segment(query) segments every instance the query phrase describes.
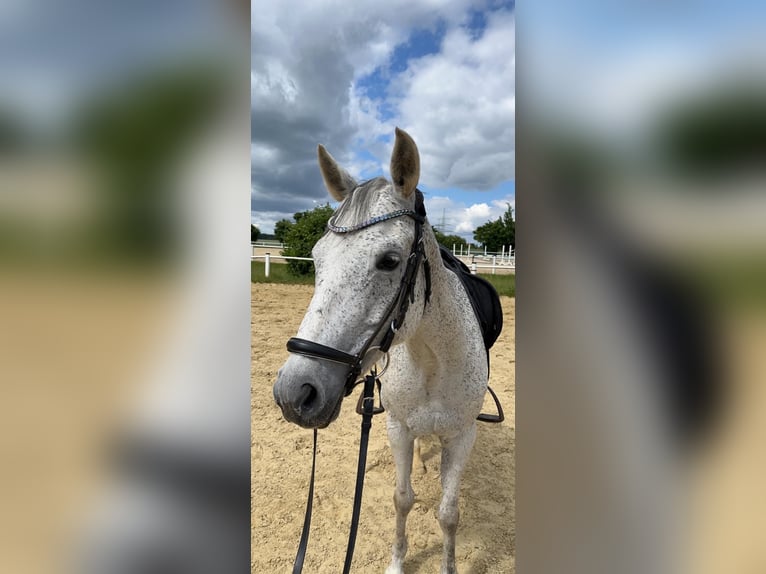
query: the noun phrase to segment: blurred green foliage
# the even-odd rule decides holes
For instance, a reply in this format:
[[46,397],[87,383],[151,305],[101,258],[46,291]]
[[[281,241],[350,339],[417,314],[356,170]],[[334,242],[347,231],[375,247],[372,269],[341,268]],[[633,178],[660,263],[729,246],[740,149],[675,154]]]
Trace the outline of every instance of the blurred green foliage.
[[167,256],[176,246],[177,232],[176,199],[172,197],[172,178],[182,156],[221,103],[222,89],[222,74],[216,68],[195,63],[189,67],[158,71],[132,80],[129,84],[89,102],[78,115],[74,130],[74,142],[88,163],[95,166],[99,174],[99,198],[94,198],[99,208],[97,228],[91,230],[90,245],[99,251],[124,258],[150,259]]
[[27,147],[31,136],[27,128],[11,110],[4,109],[0,109],[0,156],[6,156],[15,154]]
[[683,102],[670,106],[659,116],[655,129],[655,142],[666,163],[673,171],[686,175],[708,176],[735,173],[754,168],[762,169],[766,153],[766,92],[761,88],[754,88],[744,85],[731,85],[713,92],[685,98]]

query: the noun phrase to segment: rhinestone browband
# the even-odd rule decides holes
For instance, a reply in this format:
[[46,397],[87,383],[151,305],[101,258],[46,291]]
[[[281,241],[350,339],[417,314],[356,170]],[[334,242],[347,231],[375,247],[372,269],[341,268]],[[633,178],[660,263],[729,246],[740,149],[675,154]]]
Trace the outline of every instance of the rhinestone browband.
[[359,230],[387,220],[403,216],[409,216],[418,221],[423,222],[424,220],[423,216],[412,210],[402,209],[376,216],[361,223],[350,226],[337,226],[333,224],[334,217],[329,220],[326,227],[331,231],[337,233],[347,233]]

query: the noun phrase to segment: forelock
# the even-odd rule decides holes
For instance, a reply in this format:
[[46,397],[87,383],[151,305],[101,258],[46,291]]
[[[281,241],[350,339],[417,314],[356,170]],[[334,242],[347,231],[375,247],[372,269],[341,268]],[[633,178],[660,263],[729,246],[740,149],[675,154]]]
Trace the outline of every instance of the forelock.
[[373,208],[376,201],[379,197],[379,192],[386,187],[391,185],[384,177],[376,177],[360,184],[346,197],[334,214],[333,221],[336,225],[343,225],[347,226],[362,222],[376,214],[372,213]]

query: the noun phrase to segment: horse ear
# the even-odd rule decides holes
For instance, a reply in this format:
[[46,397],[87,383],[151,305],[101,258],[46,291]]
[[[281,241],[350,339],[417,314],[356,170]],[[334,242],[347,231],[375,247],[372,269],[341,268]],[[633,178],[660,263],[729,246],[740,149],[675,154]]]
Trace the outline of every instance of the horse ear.
[[327,189],[332,197],[337,201],[342,201],[357,185],[353,177],[348,174],[344,169],[340,167],[334,159],[321,144],[318,147],[318,161],[321,173]]
[[416,144],[409,134],[397,127],[395,130],[396,137],[390,165],[390,171],[395,188],[406,197],[410,196],[416,188],[419,180],[420,165],[419,158],[419,153]]

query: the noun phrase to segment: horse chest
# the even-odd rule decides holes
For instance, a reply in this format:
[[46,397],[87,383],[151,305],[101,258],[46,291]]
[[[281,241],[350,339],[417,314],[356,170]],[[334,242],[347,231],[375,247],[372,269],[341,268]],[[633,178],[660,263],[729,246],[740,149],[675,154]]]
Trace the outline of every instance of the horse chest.
[[467,393],[467,388],[440,385],[437,378],[424,378],[420,380],[415,379],[395,380],[383,383],[383,399],[384,405],[390,416],[407,427],[415,435],[435,434],[445,436],[454,434],[465,427],[466,423],[476,417],[470,403],[476,403],[475,408],[477,414],[481,406],[482,396],[478,393]]

